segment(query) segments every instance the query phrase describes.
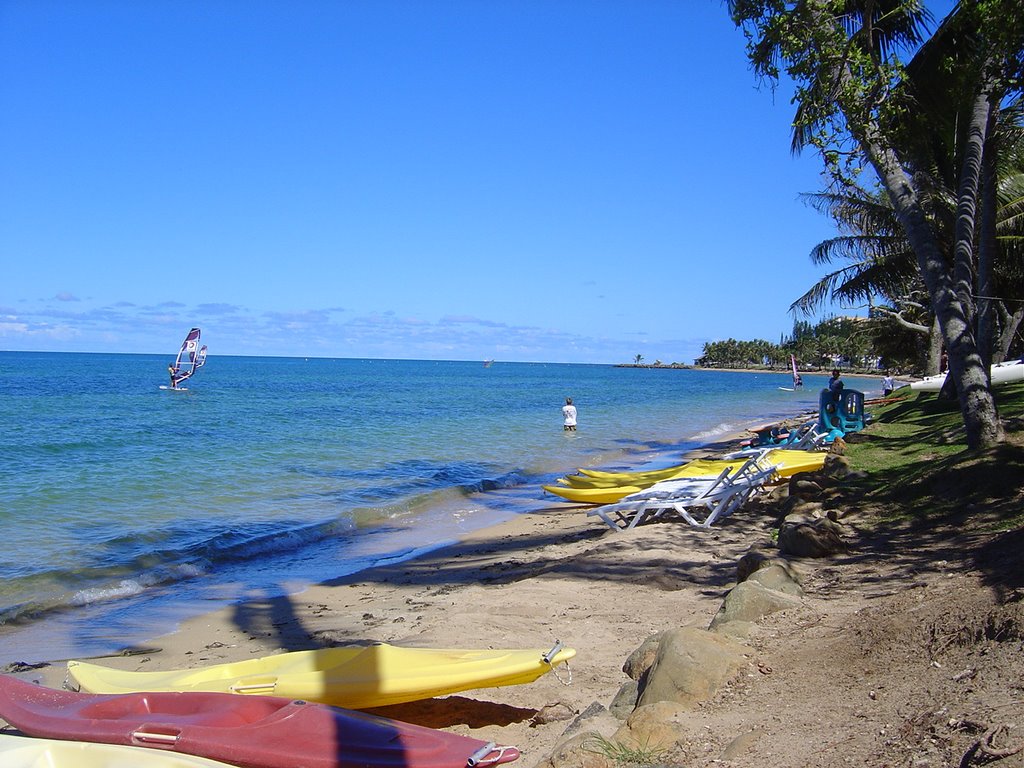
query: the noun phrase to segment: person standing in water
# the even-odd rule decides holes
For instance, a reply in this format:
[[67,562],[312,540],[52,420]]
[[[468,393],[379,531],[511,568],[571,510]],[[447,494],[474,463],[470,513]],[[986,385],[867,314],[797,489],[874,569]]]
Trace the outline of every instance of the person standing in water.
[[565,406],[562,407],[563,421],[563,431],[576,431],[577,417],[577,409],[573,404],[572,397],[567,397]]

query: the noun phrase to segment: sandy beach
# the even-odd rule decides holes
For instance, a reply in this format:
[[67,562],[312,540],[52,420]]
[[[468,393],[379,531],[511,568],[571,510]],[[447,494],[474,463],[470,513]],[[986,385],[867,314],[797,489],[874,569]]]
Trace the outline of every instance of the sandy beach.
[[[571,684],[563,668],[529,685],[472,691],[451,698],[385,708],[380,714],[519,747],[524,752],[519,764],[534,765],[549,753],[568,723],[533,724],[538,710],[560,704],[577,714],[595,701],[608,704],[627,678],[620,668],[625,657],[649,635],[668,626],[708,624],[733,579],[735,562],[758,531],[752,520],[705,532],[676,525],[649,526],[627,535],[614,533],[604,524],[569,506],[536,511],[466,538],[463,542],[412,562],[366,572],[337,583],[318,585],[291,597],[244,604],[193,619],[172,634],[152,641],[153,653],[105,659],[102,663],[133,670],[186,668],[332,644],[383,642],[416,647],[481,648],[548,648],[557,640],[578,651],[570,665]],[[66,670],[56,665],[35,673],[45,684],[60,687]]]
[[[548,755],[573,717],[596,701],[606,706],[629,678],[620,670],[625,657],[655,631],[682,625],[707,626],[734,580],[735,563],[752,542],[766,535],[769,521],[738,516],[720,529],[698,530],[681,525],[650,525],[626,534],[611,531],[599,518],[587,516],[586,508],[553,501],[551,505],[473,533],[453,545],[408,562],[372,569],[286,597],[252,600],[186,621],[177,631],[149,642],[141,652],[103,658],[100,663],[131,670],[180,669],[337,644],[386,642],[402,646],[452,648],[549,648],[557,641],[578,651],[567,672],[563,666],[528,685],[469,691],[455,696],[376,710],[386,716],[519,747],[523,753],[518,764],[532,767]],[[65,666],[56,664],[23,675],[55,688],[64,684]],[[704,448],[693,455],[716,456],[736,439]]]
[[[613,531],[580,507],[551,503],[412,561],[373,569],[284,598],[255,599],[187,621],[178,631],[100,663],[124,669],[149,671],[189,668],[329,645],[385,642],[408,647],[549,649],[557,640],[578,652],[570,665],[527,685],[482,689],[375,710],[378,714],[520,748],[522,768],[610,768],[630,762],[603,754],[593,740],[620,738],[625,728],[635,740],[672,744],[670,752],[648,754],[647,764],[816,766],[851,765],[949,766],[950,756],[976,752],[986,737],[991,751],[1020,735],[1011,729],[1021,701],[1019,638],[1021,573],[1019,532],[1004,536],[940,526],[926,536],[911,526],[878,528],[870,521],[883,512],[865,499],[847,499],[844,526],[858,546],[830,557],[789,559],[802,591],[787,609],[764,615],[738,641],[743,662],[731,679],[692,706],[663,702],[644,706],[620,720],[607,710],[629,680],[623,662],[654,633],[683,627],[706,630],[739,578],[738,562],[753,547],[775,552],[772,539],[789,486],[784,484],[707,530],[674,523],[641,526],[627,533]],[[58,688],[65,682],[63,664],[19,672],[19,676]],[[1009,751],[1003,766],[1020,766],[1024,753]],[[726,445],[717,443],[699,454],[719,455]],[[1010,627],[991,635],[984,626]]]

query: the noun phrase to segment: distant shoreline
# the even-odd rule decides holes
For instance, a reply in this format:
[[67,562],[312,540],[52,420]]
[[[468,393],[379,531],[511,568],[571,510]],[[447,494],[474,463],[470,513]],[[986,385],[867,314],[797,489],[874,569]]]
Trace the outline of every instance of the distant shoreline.
[[[722,372],[776,374],[791,374],[791,369],[787,367],[783,368],[751,368],[705,367],[680,364],[643,364],[621,363],[613,366],[619,368],[661,369],[684,370],[707,372]],[[880,378],[885,375],[883,371],[871,372],[847,370],[841,369],[841,376],[869,378]],[[832,370],[821,369],[817,370],[808,370],[800,369],[800,374],[829,376]],[[900,378],[912,379],[918,377],[908,376],[901,376]]]

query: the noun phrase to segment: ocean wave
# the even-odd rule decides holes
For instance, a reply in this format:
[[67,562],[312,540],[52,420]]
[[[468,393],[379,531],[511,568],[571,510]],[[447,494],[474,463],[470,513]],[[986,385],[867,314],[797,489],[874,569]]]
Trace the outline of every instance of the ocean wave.
[[[216,574],[224,568],[235,568],[257,560],[271,561],[278,556],[292,556],[303,550],[313,550],[326,539],[336,544],[348,537],[367,534],[386,535],[400,520],[408,518],[413,525],[417,515],[432,508],[440,498],[514,486],[522,482],[516,473],[478,479],[452,486],[452,476],[441,473],[432,490],[409,493],[416,485],[408,483],[398,502],[380,505],[353,505],[333,519],[312,523],[261,522],[217,530],[206,526],[200,538],[187,522],[135,537],[123,534],[111,538],[106,549],[107,564],[69,570],[39,570],[23,579],[8,579],[4,592],[9,596],[24,593],[44,597],[0,607],[0,626],[37,620],[55,612],[134,598],[156,589],[165,589],[177,583]],[[155,542],[179,541],[182,546],[153,548]],[[403,559],[405,553],[390,551],[382,559]],[[110,559],[116,553],[122,557]]]
[[692,436],[692,440],[697,443],[708,442],[736,432],[740,431],[744,428],[732,422],[724,422],[713,426]]

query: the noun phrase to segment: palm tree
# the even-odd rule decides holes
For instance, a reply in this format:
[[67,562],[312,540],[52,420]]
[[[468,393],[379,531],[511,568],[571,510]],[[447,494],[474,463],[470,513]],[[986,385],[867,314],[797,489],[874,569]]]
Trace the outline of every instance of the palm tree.
[[921,303],[924,287],[917,272],[916,259],[900,227],[888,198],[880,190],[872,193],[850,184],[843,192],[828,192],[802,196],[810,205],[834,218],[841,233],[840,236],[819,243],[811,252],[811,260],[818,265],[846,262],[828,273],[789,306],[792,313],[811,316],[829,299],[844,306],[869,305],[872,315],[890,317],[904,329],[930,339],[928,358],[924,366],[926,373],[938,373],[941,339],[938,328],[929,316],[926,298],[923,308]]
[[[832,5],[812,2],[774,3],[728,0],[733,20],[747,32],[751,61],[760,75],[777,79],[780,61],[796,84],[798,108],[793,139],[794,150],[811,145],[819,150],[834,178],[848,180],[867,165],[874,171],[914,252],[931,307],[939,321],[950,362],[950,381],[956,385],[969,448],[981,448],[1001,441],[1002,431],[975,330],[974,256],[978,205],[985,203],[983,166],[991,160],[993,130],[998,121],[998,104],[1024,71],[1024,21],[1015,0],[991,0],[985,3],[960,4],[938,31],[959,25],[957,38],[970,44],[957,48],[960,58],[940,56],[943,67],[952,70],[963,95],[954,102],[963,105],[952,142],[958,147],[955,218],[952,252],[943,249],[933,217],[929,215],[930,192],[915,175],[907,116],[920,112],[907,89],[897,52],[919,47],[929,15],[921,2],[900,0],[840,0]],[[990,245],[994,238],[983,232],[981,243]]]

